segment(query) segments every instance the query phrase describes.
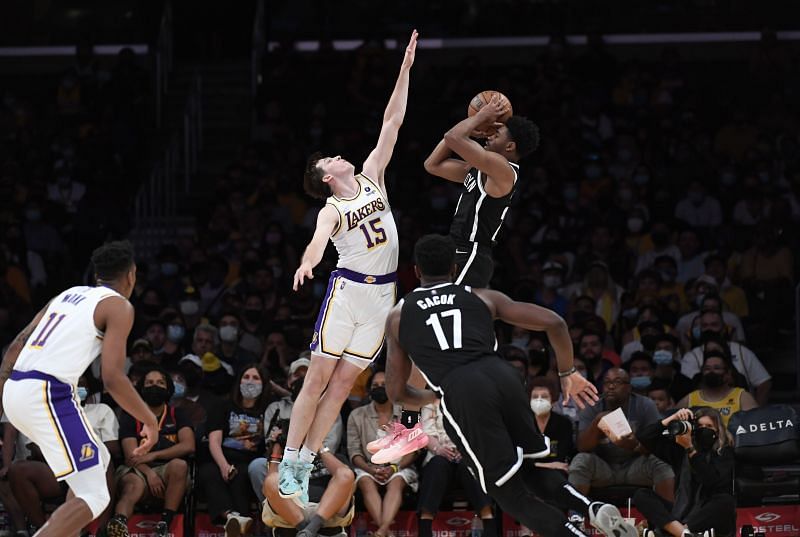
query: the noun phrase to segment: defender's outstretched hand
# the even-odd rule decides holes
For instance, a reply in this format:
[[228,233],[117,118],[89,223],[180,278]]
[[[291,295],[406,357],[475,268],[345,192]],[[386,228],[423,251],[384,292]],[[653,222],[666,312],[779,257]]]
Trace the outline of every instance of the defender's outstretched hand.
[[402,65],[403,68],[410,68],[413,64],[415,57],[415,53],[417,42],[418,33],[416,29],[413,31],[405,52],[405,56]]
[[577,406],[582,409],[587,405],[591,406],[599,400],[597,393],[597,388],[579,373],[575,372],[570,375],[561,379],[562,392],[564,395],[564,405],[568,404],[570,399],[574,399]]

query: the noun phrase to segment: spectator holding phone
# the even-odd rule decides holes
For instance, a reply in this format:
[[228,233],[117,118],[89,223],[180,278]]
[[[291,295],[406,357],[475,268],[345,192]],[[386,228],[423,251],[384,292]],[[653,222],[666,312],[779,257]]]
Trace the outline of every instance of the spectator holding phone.
[[200,466],[199,474],[208,500],[209,512],[213,521],[225,524],[225,536],[247,534],[252,524],[252,518],[248,516],[250,502],[253,495],[247,471],[250,462],[263,453],[264,437],[263,414],[269,400],[269,376],[260,366],[250,364],[243,367],[237,375],[231,397],[214,416],[209,419],[209,450],[213,460]]
[[657,528],[673,537],[702,536],[710,535],[710,529],[714,529],[717,537],[731,536],[735,530],[736,504],[732,495],[734,463],[731,437],[725,428],[719,412],[712,408],[701,407],[695,410],[681,409],[666,418],[647,425],[637,432],[637,438],[649,451],[672,466],[677,477],[675,501],[670,503],[649,489],[638,489],[633,498],[635,505],[647,519],[651,529],[644,533],[645,537],[654,536]]

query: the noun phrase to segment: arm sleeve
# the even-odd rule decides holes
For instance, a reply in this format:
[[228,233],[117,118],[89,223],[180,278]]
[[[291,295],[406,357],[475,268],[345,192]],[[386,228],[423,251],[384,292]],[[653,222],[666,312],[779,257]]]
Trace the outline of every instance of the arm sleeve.
[[697,349],[692,349],[683,356],[681,360],[681,373],[691,380],[700,371],[701,359],[698,358],[697,353]]
[[183,408],[175,408],[176,431],[180,431],[182,428],[186,427],[193,428],[192,424]]
[[209,409],[209,413],[207,423],[207,432],[209,433],[216,430],[220,430],[223,434],[223,438],[227,437],[229,432],[227,427],[225,425],[225,419],[228,415],[230,406],[228,404],[224,404],[213,409]]

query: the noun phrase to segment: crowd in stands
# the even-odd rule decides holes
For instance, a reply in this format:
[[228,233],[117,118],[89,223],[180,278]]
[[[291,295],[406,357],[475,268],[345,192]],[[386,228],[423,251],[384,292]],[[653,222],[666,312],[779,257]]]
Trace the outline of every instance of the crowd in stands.
[[[511,97],[516,112],[534,118],[542,131],[542,147],[522,165],[521,185],[495,252],[494,288],[553,309],[566,318],[574,344],[576,366],[604,395],[596,406],[581,411],[561,397],[552,352],[543,334],[498,325],[501,353],[519,372],[541,431],[551,437],[552,454],[544,462],[584,492],[615,484],[639,485],[654,492],[642,502],[677,502],[682,470],[656,448],[650,428],[686,405],[716,408],[724,426],[734,413],[768,403],[772,382],[769,358],[776,342],[791,328],[800,197],[796,78],[781,76],[797,64],[797,55],[782,44],[766,41],[754,46],[751,62],[689,62],[669,48],[655,61],[619,61],[599,43],[574,51],[560,42],[520,63],[502,66],[474,56],[455,66],[426,63],[421,52],[412,77],[409,111],[386,179],[401,239],[400,293],[415,288],[411,247],[420,234],[447,231],[459,190],[425,174],[421,164],[447,127],[463,115],[470,96],[489,85]],[[360,163],[374,144],[395,68],[392,53],[372,44],[349,54],[325,50],[310,56],[280,48],[266,58],[265,81],[290,80],[299,91],[287,92],[282,84],[264,85],[257,100],[258,125],[236,161],[208,188],[194,237],[163,245],[156,258],[139,260],[135,295],[136,319],[129,346],[128,375],[160,420],[160,442],[148,456],[132,456],[142,425],[118,410],[100,385],[99,362],[87,371],[79,392],[97,434],[115,456],[115,469],[108,475],[113,501],[104,519],[109,537],[124,537],[126,517],[157,499],[162,536],[190,494],[219,523],[246,531],[261,518],[251,510],[255,499],[265,500],[265,520],[290,528],[308,516],[276,495],[276,470],[293,404],[309,364],[306,348],[335,257],[330,250],[311,281],[292,293],[291,278],[320,208],[302,193],[301,174],[306,156],[318,148]],[[42,132],[47,117],[19,95],[6,94],[0,113],[4,232],[0,242],[0,334],[5,345],[56,288],[87,280],[86,252],[109,236],[122,236],[114,199],[135,157],[141,76],[127,54],[121,54],[117,68],[103,81],[84,58],[51,89],[57,131]],[[399,412],[386,394],[379,362],[358,380],[320,455],[311,482],[311,499],[325,518],[344,526],[352,519],[354,489],[383,537],[403,503],[419,510],[421,535],[431,536],[431,522],[448,490],[460,483],[489,537],[496,535],[490,501],[459,464],[462,456],[444,432],[437,407],[423,409],[424,428],[432,438],[426,452],[384,465],[371,465],[365,447]],[[55,501],[65,492],[46,470],[36,452],[5,423],[0,491],[15,530],[25,533],[45,520],[40,500]],[[621,407],[635,434],[611,442],[599,419]]]

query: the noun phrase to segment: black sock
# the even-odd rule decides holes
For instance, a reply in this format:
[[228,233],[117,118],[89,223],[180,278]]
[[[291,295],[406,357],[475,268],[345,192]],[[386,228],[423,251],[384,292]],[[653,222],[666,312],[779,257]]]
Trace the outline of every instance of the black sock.
[[433,520],[429,519],[419,519],[418,526],[418,537],[432,537],[432,524]]
[[168,528],[169,527],[170,527],[173,519],[177,511],[166,509],[162,512],[162,520],[166,522]]
[[483,530],[483,537],[497,537],[497,529],[496,522],[494,518],[482,518]]
[[317,514],[314,514],[306,525],[304,529],[314,534],[317,534],[324,524],[325,520]]
[[420,420],[420,411],[411,411],[403,409],[401,417],[401,423],[408,429],[413,428]]

